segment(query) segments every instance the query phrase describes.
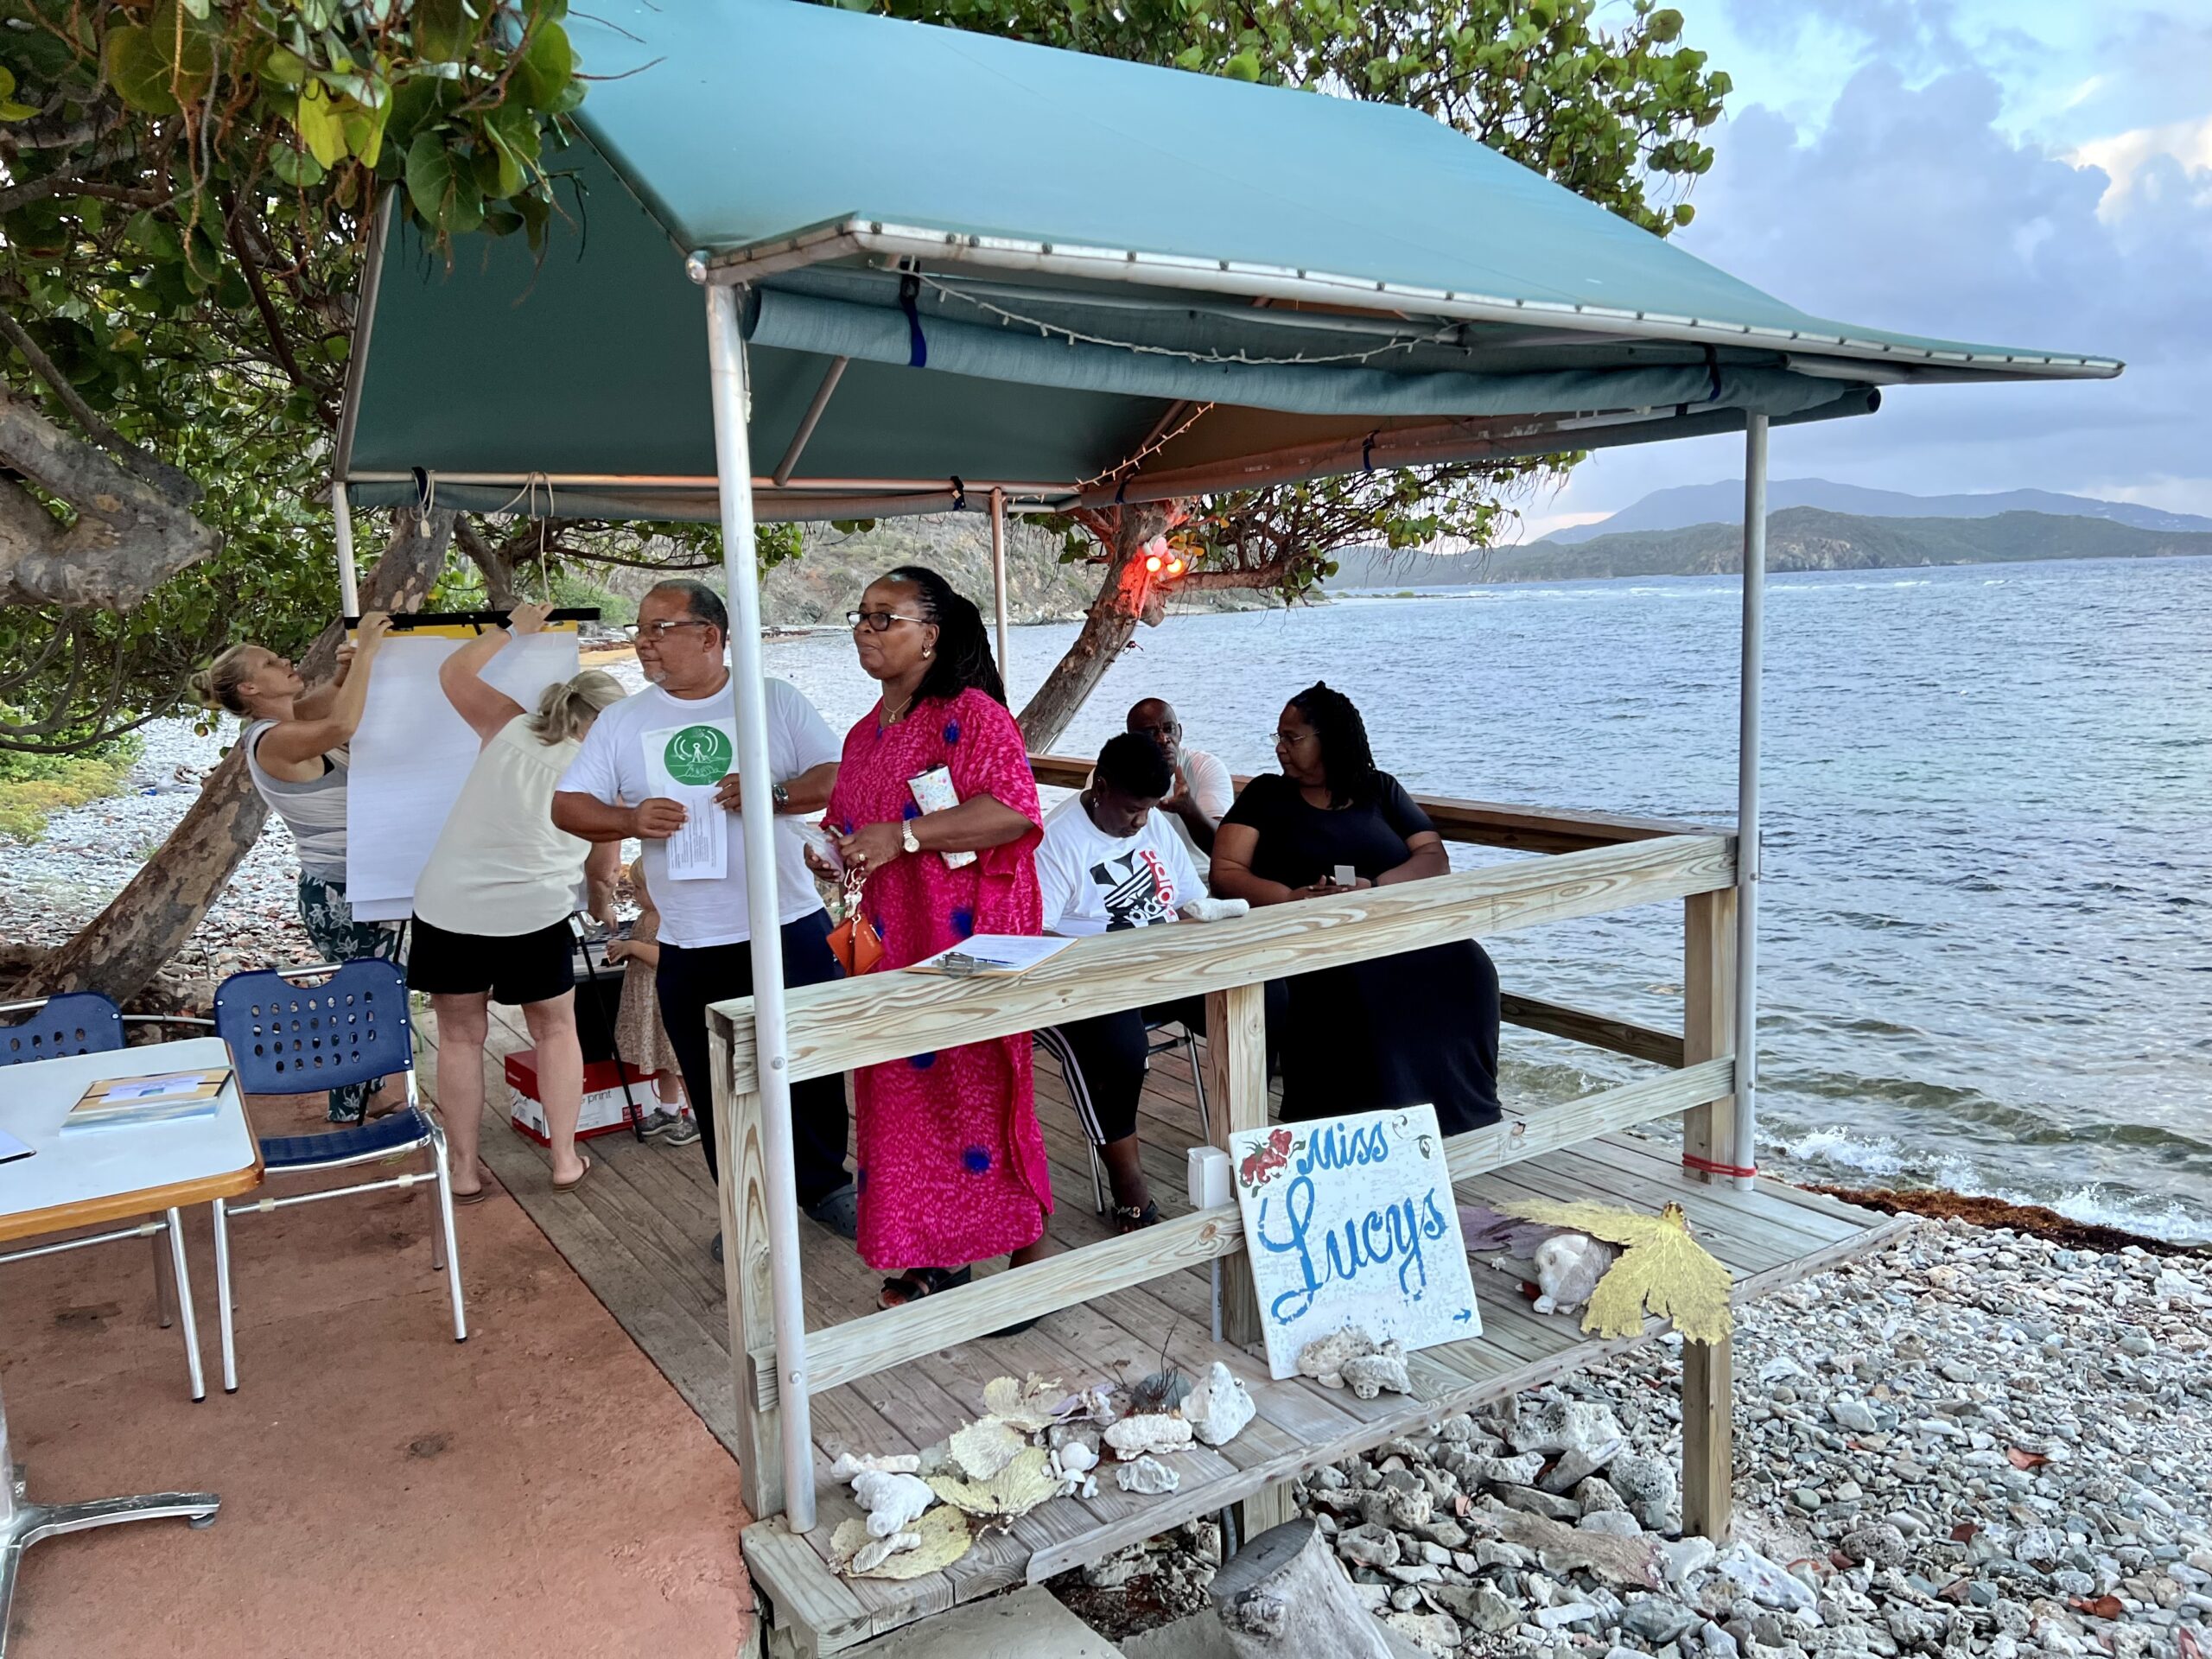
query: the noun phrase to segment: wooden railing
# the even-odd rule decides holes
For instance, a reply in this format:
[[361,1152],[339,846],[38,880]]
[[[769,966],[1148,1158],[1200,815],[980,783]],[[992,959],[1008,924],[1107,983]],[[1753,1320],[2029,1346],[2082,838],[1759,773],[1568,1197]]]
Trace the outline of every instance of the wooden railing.
[[[1216,1143],[1268,1121],[1262,1002],[1266,981],[1538,925],[1670,900],[1685,904],[1686,1022],[1680,1035],[1518,995],[1507,998],[1507,1017],[1521,1024],[1671,1067],[1668,1073],[1530,1112],[1509,1110],[1501,1122],[1446,1141],[1453,1176],[1462,1178],[1659,1117],[1690,1113],[1688,1148],[1726,1165],[1733,1076],[1732,973],[1735,845],[1732,836],[1649,821],[1448,803],[1456,837],[1503,845],[1567,847],[1554,857],[1503,863],[1411,883],[1274,907],[1207,925],[1156,928],[1081,939],[1026,975],[974,981],[893,972],[787,992],[787,1067],[792,1082],[1204,992],[1207,998],[1206,1079]],[[805,1382],[810,1392],[838,1387],[1030,1317],[1051,1313],[1243,1249],[1233,1205],[1185,1217],[808,1335]],[[724,1229],[745,1502],[757,1517],[784,1509],[778,1413],[788,1377],[779,1378],[772,1327],[765,1160],[749,999],[718,1004],[711,1012]],[[1249,1344],[1260,1338],[1249,1274],[1224,1275],[1224,1337]],[[1039,760],[1040,780],[1082,782],[1074,761]]]
[[[1679,821],[1564,810],[1416,794],[1412,798],[1425,810],[1445,841],[1548,854],[1565,853],[1666,836],[1725,833],[1702,825]],[[1039,784],[1065,788],[1084,787],[1094,763],[1067,756],[1032,755],[1031,765]],[[1250,779],[1238,774],[1232,781],[1240,791]]]

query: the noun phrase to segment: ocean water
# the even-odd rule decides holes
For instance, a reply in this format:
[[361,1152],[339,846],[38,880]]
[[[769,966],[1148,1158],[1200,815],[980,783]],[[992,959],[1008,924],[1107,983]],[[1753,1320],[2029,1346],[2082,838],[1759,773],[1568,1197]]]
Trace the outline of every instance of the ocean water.
[[[2072,1215],[2177,1238],[2212,1238],[2212,560],[2145,560],[1776,576],[1767,587],[1761,972],[1761,1160],[1805,1176],[1855,1184],[1933,1184],[2050,1205]],[[1178,617],[1142,634],[1056,748],[1092,753],[1139,696],[1171,698],[1192,741],[1247,772],[1269,768],[1276,714],[1290,692],[1324,678],[1362,706],[1379,762],[1416,791],[1725,823],[1733,820],[1738,595],[1733,578],[1683,578],[1451,590],[1414,600],[1357,597],[1306,610]],[[1650,1022],[1680,1025],[1680,908],[1671,905],[1507,934],[1489,943],[1509,988]],[[1522,1099],[1554,1099],[1636,1074],[1632,1063],[1509,1027],[1506,1085]],[[842,632],[772,643],[768,662],[815,698],[840,731],[874,700]],[[1071,625],[1014,631],[1016,706],[1074,635]],[[1456,848],[1460,863],[1511,855]]]

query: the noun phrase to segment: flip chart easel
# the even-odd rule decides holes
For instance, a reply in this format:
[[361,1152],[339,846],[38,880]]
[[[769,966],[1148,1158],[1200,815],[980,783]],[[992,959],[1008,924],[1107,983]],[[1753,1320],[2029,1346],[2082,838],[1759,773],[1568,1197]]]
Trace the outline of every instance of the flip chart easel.
[[[362,719],[351,746],[347,798],[347,899],[357,920],[402,920],[412,913],[415,884],[480,749],[480,740],[449,704],[438,683],[439,667],[464,641],[505,621],[505,611],[398,614],[377,656]],[[508,643],[485,669],[484,678],[531,712],[547,685],[572,678],[579,669],[578,623],[599,617],[596,608],[553,611],[543,631]],[[359,619],[346,618],[349,633]]]

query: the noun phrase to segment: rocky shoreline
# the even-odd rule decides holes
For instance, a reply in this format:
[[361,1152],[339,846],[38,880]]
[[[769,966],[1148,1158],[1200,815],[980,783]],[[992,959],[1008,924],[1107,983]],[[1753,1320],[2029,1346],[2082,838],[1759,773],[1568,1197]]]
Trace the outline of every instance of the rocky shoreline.
[[[1738,1528],[1726,1550],[1679,1534],[1679,1339],[1670,1338],[1485,1413],[1445,1419],[1430,1436],[1395,1440],[1298,1482],[1300,1509],[1325,1530],[1375,1613],[1430,1654],[1672,1659],[2202,1659],[2212,1638],[2212,1259],[2128,1245],[2099,1252],[1957,1220],[1923,1220],[1880,1252],[1740,1309],[1735,1341]],[[1054,1588],[1074,1610],[1116,1637],[1201,1607],[1219,1543],[1208,1522],[1065,1578]]]

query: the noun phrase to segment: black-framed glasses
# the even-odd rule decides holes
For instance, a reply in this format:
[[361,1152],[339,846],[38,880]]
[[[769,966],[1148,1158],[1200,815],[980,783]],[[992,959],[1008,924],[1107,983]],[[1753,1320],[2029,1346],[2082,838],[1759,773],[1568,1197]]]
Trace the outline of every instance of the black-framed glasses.
[[869,631],[879,633],[887,632],[895,622],[924,623],[925,619],[886,611],[864,611],[856,610],[847,613],[848,626],[856,630],[865,626]]
[[674,620],[638,624],[635,629],[635,638],[638,642],[657,643],[671,630],[690,627],[704,627],[713,625],[705,619],[694,618]]

